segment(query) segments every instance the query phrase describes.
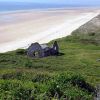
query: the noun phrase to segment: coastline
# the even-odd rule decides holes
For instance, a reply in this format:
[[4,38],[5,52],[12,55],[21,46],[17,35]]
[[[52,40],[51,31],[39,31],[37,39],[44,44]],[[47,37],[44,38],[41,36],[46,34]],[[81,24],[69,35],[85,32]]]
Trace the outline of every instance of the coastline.
[[63,7],[59,8],[60,7],[56,8],[41,8],[43,9],[39,8],[37,8],[33,9],[35,8],[31,9],[19,10],[7,10],[9,11],[6,10],[2,11],[1,9],[0,14],[4,14],[17,13],[23,13],[27,12],[40,11],[47,11],[51,10],[49,11],[56,10],[74,10],[72,9],[77,10],[81,10],[79,9],[84,10],[99,10],[100,8],[100,7]]
[[[9,35],[13,36],[12,27],[13,26],[15,37],[16,39],[11,41],[12,40],[3,43],[1,40],[2,43],[0,43],[0,53],[1,53],[18,49],[19,48],[27,48],[30,44],[35,42],[44,43],[48,43],[50,41],[55,39],[64,37],[70,35],[72,31],[73,31],[90,20],[95,17],[99,14],[99,10],[93,10],[92,8],[93,11],[85,9],[83,9],[87,12],[83,11],[71,9],[71,10],[66,9],[62,10],[60,9],[56,10],[52,9],[53,10],[41,10],[35,11],[39,14],[35,15],[32,15],[34,11],[33,10],[29,11],[27,9],[24,13],[23,11],[17,12],[13,12],[13,13],[16,19],[19,14],[25,14],[25,15],[30,14],[29,19],[25,19],[21,22],[18,20],[14,21],[14,23],[7,24],[9,25],[4,25],[3,28],[1,28],[0,32],[5,32],[3,33],[7,36],[7,32],[9,32],[9,33],[8,37]],[[33,16],[38,17],[38,18],[39,21],[34,20],[34,18],[31,19],[31,17],[35,17]],[[6,28],[10,29],[11,28],[12,29],[8,31],[6,32],[1,30],[8,29]],[[21,36],[21,33],[19,33],[23,31],[23,36]],[[27,31],[28,32],[27,30],[31,31],[28,35]],[[20,23],[16,23],[16,21],[19,21]],[[37,26],[37,27],[33,25],[36,24]],[[46,27],[41,27],[44,25]],[[66,14],[70,14],[69,16]],[[17,38],[17,34],[19,38]],[[23,16],[21,15],[22,17],[23,19]],[[41,17],[40,20],[39,17],[40,17]],[[55,23],[53,22],[54,20],[55,22]],[[37,29],[37,30],[34,29],[38,28]],[[12,34],[10,33],[11,31],[12,33]],[[45,13],[44,15],[42,14]],[[76,14],[71,14],[74,13]],[[64,14],[66,15],[61,15]],[[60,17],[57,16],[59,15]],[[20,31],[17,30],[19,29]],[[10,14],[12,14],[11,12]],[[25,20],[25,22],[23,21]],[[46,19],[46,23],[45,21]],[[6,13],[5,14],[6,16]],[[70,18],[71,17],[73,18]],[[40,24],[41,23],[43,24]]]

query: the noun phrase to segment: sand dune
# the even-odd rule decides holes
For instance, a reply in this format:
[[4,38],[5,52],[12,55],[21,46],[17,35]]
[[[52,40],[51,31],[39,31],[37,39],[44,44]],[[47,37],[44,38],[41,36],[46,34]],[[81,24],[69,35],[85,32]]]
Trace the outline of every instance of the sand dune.
[[77,10],[69,9],[60,9],[56,10],[52,9],[54,10],[50,10],[32,11],[27,11],[8,13],[4,13],[0,14],[0,52],[5,52],[18,49],[19,48],[24,48],[28,47],[31,43],[36,42],[42,43],[46,43],[54,39],[60,38],[71,34],[71,32],[87,22],[99,14],[99,10],[97,9],[88,10],[86,9],[75,9]]

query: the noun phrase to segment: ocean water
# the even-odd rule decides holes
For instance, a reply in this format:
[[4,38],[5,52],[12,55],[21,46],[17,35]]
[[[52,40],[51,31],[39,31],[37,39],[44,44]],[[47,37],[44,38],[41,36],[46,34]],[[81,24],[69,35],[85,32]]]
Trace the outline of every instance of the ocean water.
[[53,8],[59,8],[66,7],[66,5],[60,5],[50,4],[46,4],[32,3],[26,3],[12,2],[0,2],[0,12],[9,11],[22,10],[35,9],[40,9]]
[[[12,11],[21,10],[35,9],[41,9],[54,8],[75,8],[76,9],[77,8],[84,7],[84,5],[66,5],[62,4],[64,5],[60,4],[48,4],[34,3],[28,3],[22,2],[24,3],[18,2],[0,2],[0,12]],[[86,5],[85,6],[86,8]],[[89,5],[88,4],[88,6],[89,6]]]

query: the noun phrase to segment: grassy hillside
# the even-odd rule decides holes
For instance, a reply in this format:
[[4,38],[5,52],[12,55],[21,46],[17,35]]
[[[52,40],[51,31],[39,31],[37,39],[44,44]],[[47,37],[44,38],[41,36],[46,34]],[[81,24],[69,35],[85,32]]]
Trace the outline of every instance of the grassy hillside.
[[[57,98],[60,98],[60,100],[64,100],[65,97],[69,100],[92,100],[95,93],[95,89],[96,85],[100,84],[100,45],[97,45],[90,42],[88,42],[88,44],[83,42],[79,37],[75,36],[70,36],[57,40],[59,44],[60,48],[61,55],[57,56],[53,56],[49,57],[36,59],[28,58],[25,50],[17,50],[12,52],[8,52],[3,54],[0,54],[0,100],[51,100],[57,100]],[[51,45],[53,41],[48,44]]]
[[73,31],[73,33],[71,34],[78,36],[83,39],[85,39],[86,42],[86,40],[92,42],[93,42],[97,44],[99,43],[100,45],[100,15],[98,15],[98,16],[94,18],[90,21],[78,28],[77,30]]

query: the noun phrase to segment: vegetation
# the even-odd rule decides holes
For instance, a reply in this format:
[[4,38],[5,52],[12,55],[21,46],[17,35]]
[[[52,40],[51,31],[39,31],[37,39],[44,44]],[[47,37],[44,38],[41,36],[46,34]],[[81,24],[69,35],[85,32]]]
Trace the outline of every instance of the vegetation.
[[[72,100],[92,100],[95,95],[96,91],[96,87],[100,82],[100,46],[99,44],[97,45],[91,42],[87,41],[87,43],[83,42],[82,43],[83,39],[78,36],[74,35],[63,38],[57,40],[59,44],[60,48],[60,52],[59,56],[53,56],[44,58],[34,59],[27,57],[26,52],[26,50],[22,49],[10,52],[0,54],[0,100],[58,100],[56,99],[65,100],[63,99]],[[95,34],[90,34],[90,36],[92,35],[93,36]],[[50,45],[53,41],[49,43]]]

